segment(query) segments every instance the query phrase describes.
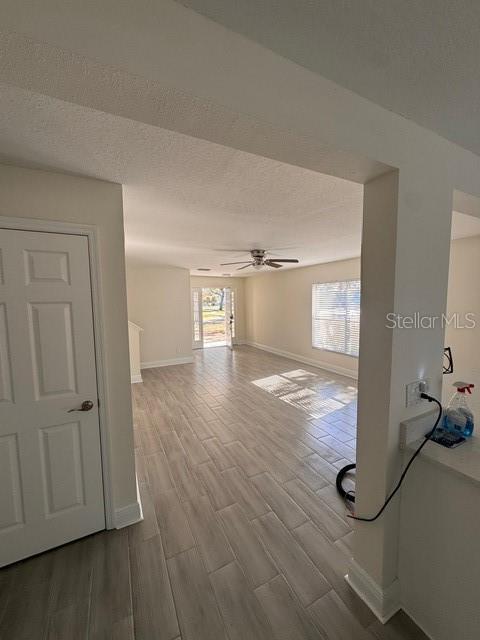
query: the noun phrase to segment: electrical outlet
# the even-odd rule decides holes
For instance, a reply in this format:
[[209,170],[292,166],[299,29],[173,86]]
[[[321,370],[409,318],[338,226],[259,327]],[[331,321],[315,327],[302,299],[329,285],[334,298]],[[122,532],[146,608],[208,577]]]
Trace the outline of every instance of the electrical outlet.
[[421,393],[428,393],[429,385],[428,380],[422,379],[410,383],[406,385],[406,407],[417,405],[422,402]]

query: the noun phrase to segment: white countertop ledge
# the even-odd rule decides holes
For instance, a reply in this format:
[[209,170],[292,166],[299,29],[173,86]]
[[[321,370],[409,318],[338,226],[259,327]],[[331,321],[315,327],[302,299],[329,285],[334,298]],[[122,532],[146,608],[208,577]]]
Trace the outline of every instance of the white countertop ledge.
[[[480,487],[480,437],[474,435],[466,440],[466,442],[455,448],[451,449],[446,448],[434,442],[428,442],[423,448],[419,457],[430,461],[435,464],[439,465],[479,485]],[[423,438],[407,444],[406,451],[410,454],[419,447]]]

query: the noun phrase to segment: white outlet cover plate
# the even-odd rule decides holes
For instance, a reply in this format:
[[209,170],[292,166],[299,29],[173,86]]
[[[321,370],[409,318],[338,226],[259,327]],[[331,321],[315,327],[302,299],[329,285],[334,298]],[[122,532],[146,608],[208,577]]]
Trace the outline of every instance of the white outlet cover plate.
[[[422,391],[428,392],[429,385],[427,381],[429,380],[421,379],[410,383],[406,385],[406,407],[413,406],[420,404],[424,400],[419,396]],[[420,388],[422,384],[422,389]]]

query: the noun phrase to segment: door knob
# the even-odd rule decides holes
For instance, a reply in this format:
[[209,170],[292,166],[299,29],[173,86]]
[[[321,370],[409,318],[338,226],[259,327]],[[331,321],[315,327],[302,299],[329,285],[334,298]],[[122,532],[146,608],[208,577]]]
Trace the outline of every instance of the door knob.
[[82,404],[80,408],[76,409],[71,409],[67,412],[74,412],[78,411],[85,412],[89,411],[94,407],[94,403],[90,400],[85,400]]

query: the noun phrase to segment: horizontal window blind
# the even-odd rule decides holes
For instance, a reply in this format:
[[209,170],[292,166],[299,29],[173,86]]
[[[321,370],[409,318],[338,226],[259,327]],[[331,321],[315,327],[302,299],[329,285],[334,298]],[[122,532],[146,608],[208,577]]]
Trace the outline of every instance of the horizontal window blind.
[[360,280],[350,280],[346,281],[312,284],[312,343],[313,347],[358,357],[359,347],[360,313]]

